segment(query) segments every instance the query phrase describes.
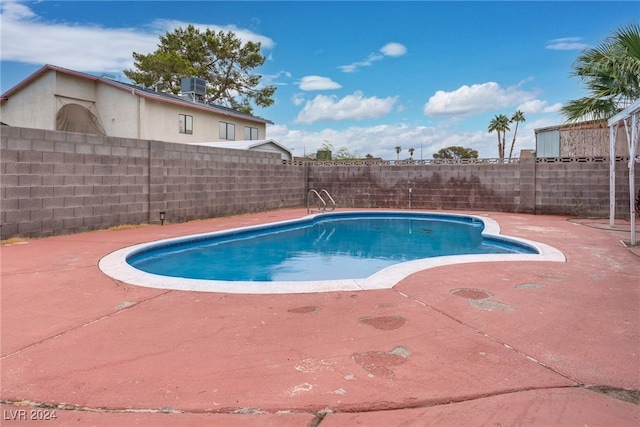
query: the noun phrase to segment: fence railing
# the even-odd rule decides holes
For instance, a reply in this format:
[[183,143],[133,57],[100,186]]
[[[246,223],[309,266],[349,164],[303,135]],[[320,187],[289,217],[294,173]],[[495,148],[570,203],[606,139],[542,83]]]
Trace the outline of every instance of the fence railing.
[[520,158],[514,158],[501,160],[497,158],[491,158],[477,159],[471,158],[469,159],[432,159],[410,160],[383,160],[379,159],[371,160],[363,159],[337,160],[323,160],[321,161],[309,159],[283,160],[283,164],[298,165],[303,165],[308,164],[314,166],[365,166],[369,165],[380,166],[405,166],[428,165],[457,164],[515,164],[520,163]]
[[[518,158],[507,159],[501,160],[497,158],[481,158],[477,159],[432,159],[410,160],[382,160],[378,159],[372,160],[363,159],[343,160],[326,160],[320,161],[308,159],[283,160],[283,164],[299,166],[307,165],[314,166],[403,166],[430,165],[456,165],[479,164],[519,164],[521,160]],[[584,157],[545,157],[535,158],[536,163],[600,163],[609,162],[609,156],[586,156]],[[629,156],[615,156],[615,162],[628,162]]]
[[[609,162],[610,157],[606,156],[590,156],[586,157],[546,157],[536,158],[536,163],[600,163]],[[616,162],[628,162],[630,156],[616,156],[615,159]]]

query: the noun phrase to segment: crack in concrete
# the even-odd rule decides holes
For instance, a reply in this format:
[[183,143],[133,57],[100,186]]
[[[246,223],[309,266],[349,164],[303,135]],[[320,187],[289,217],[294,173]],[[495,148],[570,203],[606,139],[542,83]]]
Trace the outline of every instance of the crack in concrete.
[[113,312],[95,319],[89,321],[56,334],[42,339],[5,355],[0,357],[0,361],[16,355],[23,352],[52,340],[68,334],[95,323],[109,318],[112,316],[134,308],[135,307],[145,304],[155,299],[163,296],[171,292],[175,292],[172,290],[168,290],[141,301],[122,308],[118,308]]
[[[226,408],[214,411],[185,411],[174,408],[137,408],[118,409],[83,407],[64,404],[57,404],[46,402],[34,402],[26,400],[8,400],[0,399],[0,404],[22,407],[53,409],[64,411],[95,412],[100,413],[134,413],[221,414],[260,414],[271,415],[287,413],[294,414],[306,413],[314,417],[309,427],[318,427],[328,415],[343,413],[363,413],[394,410],[415,409],[466,402],[497,396],[519,393],[528,391],[562,389],[583,389],[602,394],[610,398],[621,400],[631,404],[640,405],[640,390],[626,389],[595,385],[586,385],[568,375],[561,372],[520,350],[417,298],[396,290],[398,294],[436,312],[465,327],[497,343],[540,366],[571,381],[574,385],[555,387],[536,387],[506,390],[490,393],[452,397],[447,397],[417,401],[407,404],[403,402],[384,402],[384,406],[365,404],[354,406],[340,410],[330,409],[326,405],[314,410],[310,408],[305,409],[281,409],[269,411],[255,408]],[[137,303],[92,320],[83,324],[37,342],[1,357],[2,360],[61,336],[106,319],[121,312],[152,301],[175,291],[167,290]]]
[[13,401],[9,400],[0,400],[0,404],[23,408],[26,407],[33,408],[52,409],[62,411],[69,411],[114,414],[202,414],[253,415],[257,414],[268,415],[297,414],[307,414],[315,416],[308,427],[318,427],[327,416],[333,414],[354,414],[387,411],[427,408],[474,401],[487,398],[531,391],[546,390],[581,389],[603,394],[608,397],[636,405],[640,405],[640,390],[631,390],[606,386],[584,385],[577,384],[572,386],[548,387],[536,387],[513,389],[490,393],[485,393],[416,401],[409,404],[385,402],[385,406],[363,404],[343,409],[331,408],[326,406],[316,409],[287,409],[267,410],[246,407],[236,408],[227,408],[218,410],[186,411],[174,408],[163,407],[157,408],[130,408],[122,409],[96,408],[84,406],[76,406],[65,404],[57,404],[45,402],[34,402],[26,400]]
[[333,412],[327,411],[320,411],[316,413],[315,412],[315,417],[309,425],[309,427],[316,427],[323,421],[326,416],[332,413]]
[[584,384],[569,375],[559,371],[539,360],[518,349],[479,329],[437,308],[422,301],[417,298],[396,290],[395,290],[398,294],[438,313],[443,316],[444,316],[466,328],[470,329],[479,334],[497,343],[527,359],[552,372],[565,378],[576,384],[576,386],[583,386]]

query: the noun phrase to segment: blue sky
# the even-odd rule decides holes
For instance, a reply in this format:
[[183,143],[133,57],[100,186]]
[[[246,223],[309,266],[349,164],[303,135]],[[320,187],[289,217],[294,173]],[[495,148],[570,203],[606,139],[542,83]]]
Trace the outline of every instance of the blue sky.
[[640,19],[640,2],[476,1],[471,2],[395,1],[302,1],[194,1],[1,1],[0,92],[4,93],[43,65],[50,64],[97,75],[108,73],[126,80],[121,70],[132,67],[132,52],[147,53],[155,50],[161,34],[188,25],[234,32],[244,40],[260,41],[267,61],[258,71],[265,83],[277,85],[274,106],[255,109],[255,114],[275,122],[267,129],[267,136],[294,150],[296,156],[312,153],[328,142],[336,151],[345,148],[352,154],[396,159],[395,146],[402,146],[401,158],[409,158],[408,148],[415,148],[414,158],[429,158],[441,148],[458,145],[478,150],[480,157],[497,157],[497,136],[487,132],[488,122],[497,114],[511,115],[519,108],[527,119],[519,128],[515,152],[535,147],[534,129],[559,124],[564,120],[557,110],[567,101],[587,95],[578,79],[570,76],[571,66],[581,50],[597,45],[616,29]]

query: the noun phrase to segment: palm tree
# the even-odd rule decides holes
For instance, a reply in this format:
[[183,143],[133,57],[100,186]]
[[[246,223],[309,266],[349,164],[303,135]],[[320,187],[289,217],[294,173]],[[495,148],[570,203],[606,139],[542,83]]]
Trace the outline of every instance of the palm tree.
[[[489,133],[497,132],[498,140],[498,155],[501,163],[504,161],[504,156],[505,142],[506,131],[510,131],[509,124],[509,119],[505,114],[501,114],[495,116],[491,121],[488,128]],[[500,138],[502,133],[502,139]]]
[[519,123],[525,121],[525,117],[523,113],[519,110],[517,110],[513,115],[510,120],[511,123],[515,122],[516,123],[516,127],[515,128],[512,142],[509,155],[509,161],[511,161],[512,156],[515,143]]
[[562,109],[563,114],[569,122],[575,122],[583,120],[605,120],[610,118],[634,101],[640,98],[640,24],[632,23],[617,30],[596,47],[584,50],[574,63],[572,75],[580,78],[589,92],[589,96],[568,102]]
[[409,148],[408,150],[410,154],[410,159],[413,160],[413,156],[415,149],[413,148]]
[[397,146],[396,145],[395,150],[397,154],[397,158],[399,161],[399,153],[400,153],[402,148],[400,147],[402,146]]

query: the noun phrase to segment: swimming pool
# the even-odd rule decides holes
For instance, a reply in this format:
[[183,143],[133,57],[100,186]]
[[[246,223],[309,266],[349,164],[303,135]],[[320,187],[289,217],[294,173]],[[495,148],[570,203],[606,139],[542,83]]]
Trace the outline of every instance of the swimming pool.
[[499,235],[499,226],[489,218],[469,215],[397,211],[360,211],[356,212],[337,212],[309,215],[300,219],[165,240],[121,249],[100,260],[100,268],[109,276],[128,283],[149,287],[201,291],[244,293],[288,293],[389,288],[409,274],[429,267],[465,262],[519,260],[541,260],[564,261],[564,255],[547,245]]

